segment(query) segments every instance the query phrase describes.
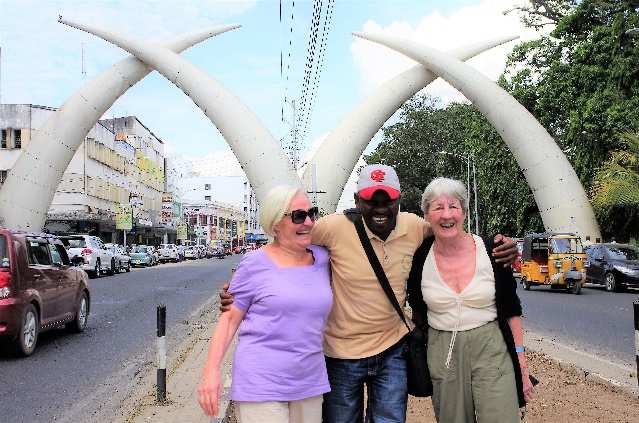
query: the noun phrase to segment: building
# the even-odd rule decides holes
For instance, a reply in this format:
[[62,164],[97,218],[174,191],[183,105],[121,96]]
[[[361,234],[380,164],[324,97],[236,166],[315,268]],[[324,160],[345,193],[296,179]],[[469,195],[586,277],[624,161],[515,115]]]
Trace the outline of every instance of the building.
[[[123,242],[123,232],[115,228],[115,216],[119,204],[133,204],[133,229],[127,236],[128,243],[144,243],[155,244],[175,235],[174,220],[180,215],[172,216],[172,222],[162,222],[163,197],[166,193],[164,143],[133,116],[98,121],[96,123],[74,155],[63,176],[48,212],[45,229],[55,233],[79,232],[96,234],[106,241]],[[0,110],[0,182],[3,182],[25,147],[56,109],[50,107],[27,104],[2,104]]]
[[193,241],[198,245],[203,245],[217,247],[231,247],[244,246],[246,242],[245,216],[242,208],[235,205],[225,203],[209,201],[191,203],[187,202],[183,203],[183,217],[187,227],[188,239]]
[[241,228],[243,238],[249,243],[266,241],[266,237],[259,223],[259,206],[255,195],[247,179],[243,176],[191,176],[180,179],[179,190],[184,204],[205,210],[207,205],[222,205],[231,209],[241,211],[243,218]]

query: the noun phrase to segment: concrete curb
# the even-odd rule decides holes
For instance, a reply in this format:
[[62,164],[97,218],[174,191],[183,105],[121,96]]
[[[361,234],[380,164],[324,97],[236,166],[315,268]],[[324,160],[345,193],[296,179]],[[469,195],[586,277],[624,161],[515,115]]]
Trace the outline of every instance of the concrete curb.
[[220,423],[225,421],[230,402],[229,397],[229,392],[231,377],[231,363],[236,342],[235,338],[225,357],[222,366],[222,375],[224,382],[224,390],[222,396],[219,416],[225,416],[212,418],[204,415],[197,401],[197,387],[207,355],[212,332],[219,316],[217,295],[210,299],[191,315],[188,322],[189,334],[181,344],[168,352],[169,356],[167,368],[167,401],[164,405],[156,403],[155,368],[149,370],[135,395],[130,397],[121,407],[121,414],[126,416],[122,423],[176,422],[185,421],[196,423]]
[[639,387],[637,386],[636,369],[629,365],[615,363],[589,353],[561,343],[533,331],[525,330],[525,337],[527,346],[530,350],[542,353],[558,363],[559,367],[563,370],[571,372],[589,381],[606,385],[616,390],[639,398]]

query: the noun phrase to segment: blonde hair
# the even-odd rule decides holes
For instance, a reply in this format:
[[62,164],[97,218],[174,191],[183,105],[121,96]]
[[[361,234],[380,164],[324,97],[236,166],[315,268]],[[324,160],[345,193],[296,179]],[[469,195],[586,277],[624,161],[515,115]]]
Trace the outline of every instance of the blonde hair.
[[304,193],[299,186],[291,186],[281,185],[273,188],[269,191],[264,201],[260,206],[260,213],[259,217],[260,223],[265,232],[271,239],[275,237],[274,226],[281,221],[287,211],[292,199],[299,193]]
[[439,177],[432,180],[425,189],[422,198],[422,210],[426,215],[432,201],[443,195],[456,198],[460,201],[463,213],[467,216],[468,208],[468,195],[466,187],[461,181],[449,178]]

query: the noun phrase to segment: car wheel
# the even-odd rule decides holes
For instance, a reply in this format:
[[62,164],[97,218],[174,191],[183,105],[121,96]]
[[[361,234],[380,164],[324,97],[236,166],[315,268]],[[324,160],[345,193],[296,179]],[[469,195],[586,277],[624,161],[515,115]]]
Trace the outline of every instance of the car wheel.
[[608,292],[614,292],[618,291],[618,288],[616,278],[614,274],[610,272],[609,272],[605,274],[605,287]]
[[66,328],[71,331],[76,333],[80,333],[84,331],[87,325],[88,320],[89,310],[88,298],[85,292],[82,293],[76,307],[74,320],[66,325]]
[[531,289],[531,285],[525,277],[522,277],[521,282],[522,280],[522,285],[524,289],[525,290],[529,290]]
[[99,258],[98,260],[97,258],[96,263],[93,273],[93,277],[96,278],[100,278],[101,276],[101,264]]
[[28,304],[25,308],[22,318],[20,330],[16,342],[16,352],[19,356],[26,357],[31,355],[35,350],[39,333],[39,320],[37,311],[32,304]]

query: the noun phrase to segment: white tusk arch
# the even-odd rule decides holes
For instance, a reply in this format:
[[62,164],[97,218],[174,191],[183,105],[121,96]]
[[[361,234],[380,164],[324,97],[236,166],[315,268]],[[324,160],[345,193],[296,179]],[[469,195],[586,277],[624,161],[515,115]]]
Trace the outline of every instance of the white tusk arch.
[[587,196],[574,170],[563,153],[549,134],[526,109],[504,90],[477,71],[455,58],[436,50],[405,39],[376,34],[367,34],[355,33],[356,36],[379,43],[408,56],[426,66],[464,94],[495,127],[514,156],[523,172],[535,198],[546,230],[560,232],[575,232],[584,239],[588,236],[593,241],[601,237],[600,230]]
[[[419,63],[376,88],[375,92],[357,105],[324,140],[306,168],[303,177],[305,187],[310,193],[314,187],[323,194],[317,196],[317,204],[324,213],[331,213],[335,211],[345,185],[357,162],[370,141],[383,125],[400,107],[406,101],[438,77]],[[466,60],[487,50],[518,38],[518,36],[507,36],[475,43],[454,50],[450,53],[461,60]],[[313,165],[315,165],[315,184],[312,180]]]
[[[45,123],[33,136],[9,174],[0,192],[0,209],[2,224],[7,227],[40,231],[44,226],[47,212],[62,177],[76,151],[90,130],[111,105],[132,86],[153,70],[134,57],[128,57],[88,82],[71,96]],[[179,36],[163,43],[170,50],[180,52],[211,37],[239,27],[239,25],[215,27]]]
[[60,17],[59,22],[95,35],[124,49],[155,69],[184,92],[204,113],[219,130],[237,157],[255,192],[258,201],[263,202],[269,189],[278,184],[301,185],[300,180],[294,171],[290,162],[280,149],[276,141],[255,115],[237,98],[213,78],[185,59],[165,48],[131,36],[124,36],[105,30],[65,20]]

